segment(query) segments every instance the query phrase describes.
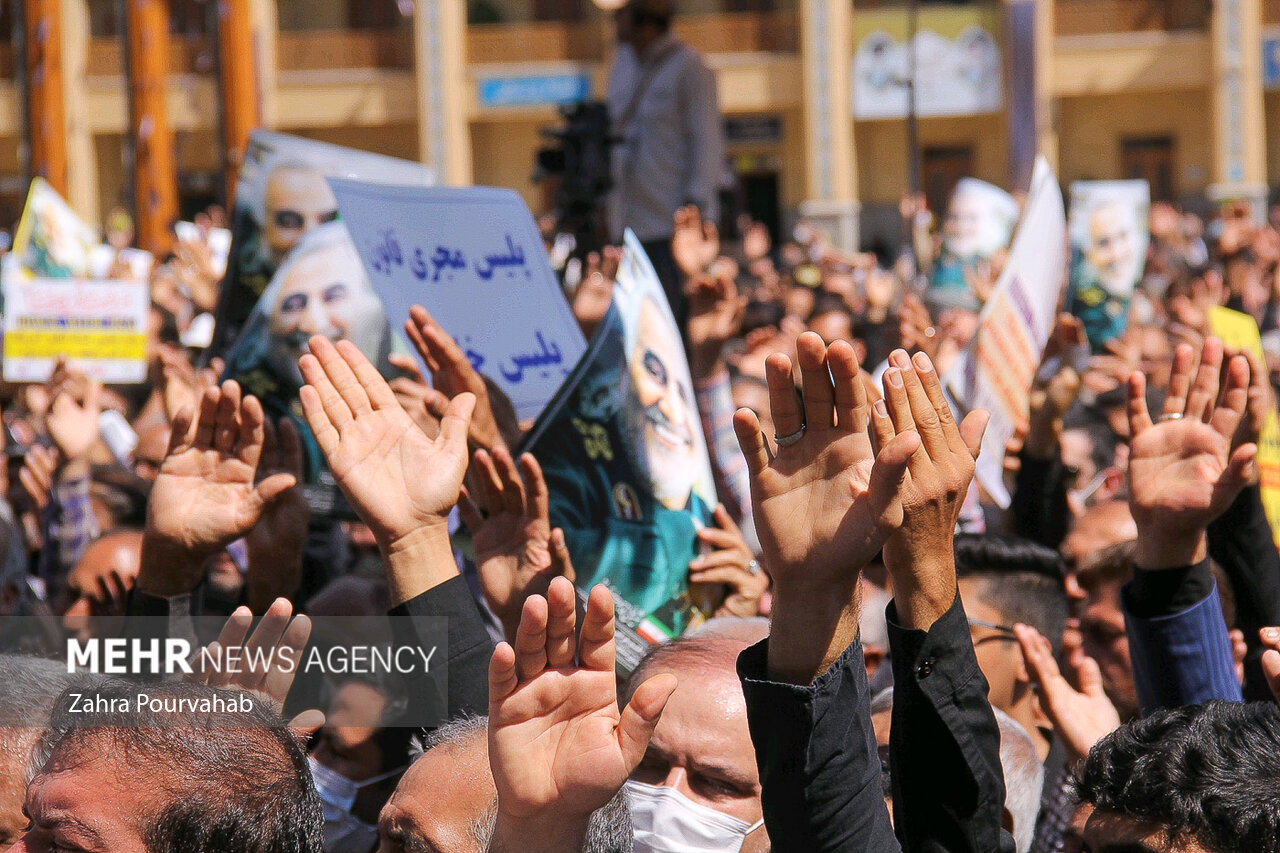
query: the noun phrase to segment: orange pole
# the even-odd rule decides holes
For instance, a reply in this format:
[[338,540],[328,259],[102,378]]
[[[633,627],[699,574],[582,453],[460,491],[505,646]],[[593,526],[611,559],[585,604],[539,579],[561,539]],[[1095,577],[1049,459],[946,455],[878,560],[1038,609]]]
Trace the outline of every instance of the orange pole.
[[68,193],[68,166],[62,62],[60,0],[27,0],[25,11],[26,68],[29,97],[29,140],[32,172],[47,180],[64,199]]
[[260,108],[258,96],[256,54],[254,50],[249,0],[222,0],[218,4],[218,31],[222,130],[227,204],[229,208],[234,201],[235,187],[250,133],[260,122]]
[[171,245],[170,227],[178,215],[176,167],[173,136],[167,113],[166,95],[169,54],[168,0],[126,0],[131,133],[135,149],[134,180],[137,236],[140,246],[159,255],[166,255]]

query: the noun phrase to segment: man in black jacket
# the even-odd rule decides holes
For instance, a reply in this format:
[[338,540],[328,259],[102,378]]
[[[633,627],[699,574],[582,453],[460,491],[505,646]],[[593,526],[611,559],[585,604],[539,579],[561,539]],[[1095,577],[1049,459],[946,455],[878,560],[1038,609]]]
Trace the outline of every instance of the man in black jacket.
[[[751,473],[753,506],[767,565],[775,584],[770,638],[742,654],[739,664],[762,784],[766,826],[776,850],[837,851],[1012,851],[1013,840],[1000,829],[1004,792],[998,754],[999,735],[957,593],[951,535],[972,476],[986,416],[976,412],[956,426],[928,357],[895,351],[885,376],[886,400],[869,405],[852,348],[842,341],[828,349],[815,334],[805,334],[797,344],[803,383],[803,406],[793,393],[789,358],[774,354],[766,364],[778,448],[770,448],[754,414],[744,410],[735,415],[735,427]],[[895,680],[894,716],[891,739],[895,819],[892,827],[881,793],[879,760],[869,714],[869,698],[858,635],[858,572],[881,548],[897,594],[887,610]]]

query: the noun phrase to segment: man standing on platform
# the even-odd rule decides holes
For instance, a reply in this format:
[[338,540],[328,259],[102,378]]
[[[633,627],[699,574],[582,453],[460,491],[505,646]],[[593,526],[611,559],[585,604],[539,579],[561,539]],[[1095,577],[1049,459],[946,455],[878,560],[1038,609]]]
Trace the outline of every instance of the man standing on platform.
[[670,248],[675,210],[685,205],[696,205],[705,221],[716,223],[719,213],[717,196],[725,158],[723,131],[714,75],[696,51],[676,38],[670,30],[673,9],[671,0],[632,0],[616,14],[618,46],[608,85],[608,101],[613,135],[620,141],[613,153],[614,188],[608,201],[613,242],[621,242],[622,229],[630,227],[642,242],[661,281],[680,329],[685,327],[687,311],[679,274]]

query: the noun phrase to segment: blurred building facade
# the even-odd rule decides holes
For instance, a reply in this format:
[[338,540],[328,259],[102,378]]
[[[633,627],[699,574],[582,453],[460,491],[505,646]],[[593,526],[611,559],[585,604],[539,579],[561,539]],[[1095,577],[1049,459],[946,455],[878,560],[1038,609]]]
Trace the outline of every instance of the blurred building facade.
[[[1280,0],[1000,0],[942,3],[920,0],[917,19],[915,92],[922,185],[933,206],[940,205],[957,178],[969,174],[1016,190],[1035,151],[1045,153],[1065,184],[1077,179],[1148,178],[1153,196],[1200,208],[1218,199],[1248,197],[1261,203],[1280,182]],[[556,104],[602,93],[613,45],[612,15],[587,0],[247,0],[259,116],[265,127],[429,163],[450,183],[507,185],[523,193],[536,213],[549,201],[531,178],[540,129],[557,123]],[[804,213],[824,220],[845,243],[892,244],[898,242],[898,200],[909,181],[907,146],[908,4],[903,0],[680,0],[675,30],[704,53],[717,74],[729,145],[726,186],[739,207],[781,229]],[[131,197],[126,68],[120,0],[37,0],[57,7],[66,149],[66,189],[70,202],[92,222]],[[169,0],[167,107],[183,213],[220,198],[224,176],[213,0]],[[0,46],[0,222],[13,222],[21,205],[24,96],[13,2],[0,3],[0,32],[16,34]]]

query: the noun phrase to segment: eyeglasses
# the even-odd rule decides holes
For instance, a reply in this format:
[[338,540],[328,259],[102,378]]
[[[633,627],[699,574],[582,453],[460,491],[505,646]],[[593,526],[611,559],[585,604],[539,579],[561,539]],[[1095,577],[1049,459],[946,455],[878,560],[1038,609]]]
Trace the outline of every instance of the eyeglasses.
[[975,618],[968,618],[967,623],[972,628],[981,628],[996,631],[996,634],[974,639],[973,643],[975,647],[983,643],[993,641],[1010,641],[1017,642],[1017,637],[1012,627]]

